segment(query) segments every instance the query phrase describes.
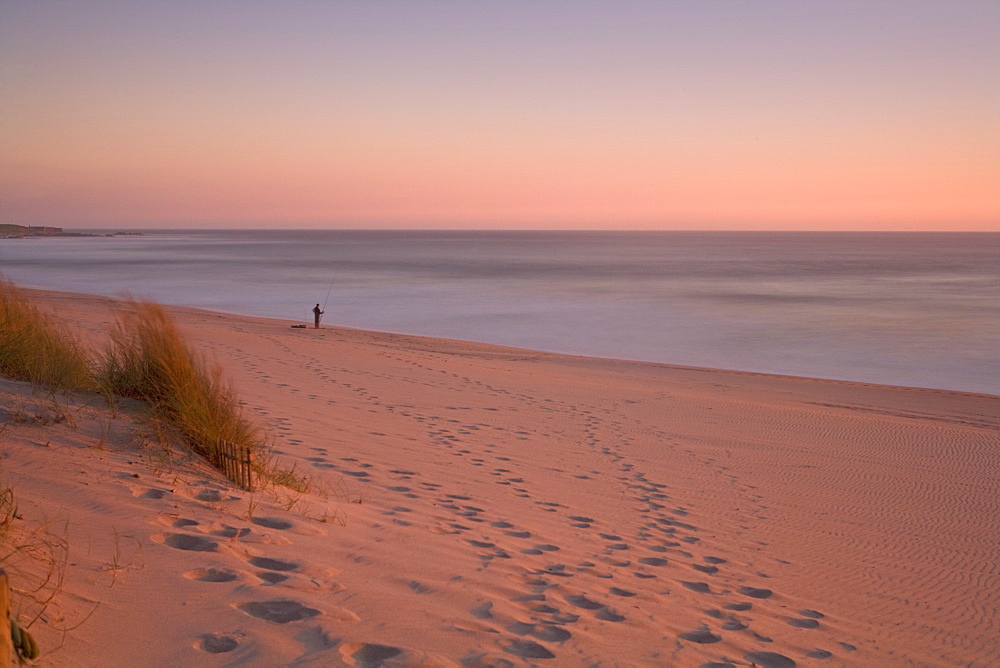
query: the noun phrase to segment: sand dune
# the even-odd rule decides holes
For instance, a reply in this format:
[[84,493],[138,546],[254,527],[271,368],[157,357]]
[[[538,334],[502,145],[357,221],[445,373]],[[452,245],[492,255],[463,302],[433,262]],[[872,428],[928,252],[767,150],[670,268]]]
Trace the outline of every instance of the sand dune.
[[[47,398],[26,396],[22,383],[0,383],[4,476],[19,498],[24,536],[42,524],[67,540],[70,552],[64,589],[33,630],[47,652],[42,665],[349,665],[353,666],[628,665],[1000,665],[1000,525],[999,397],[554,355],[478,344],[334,328],[292,329],[290,323],[171,308],[189,339],[222,363],[254,417],[268,428],[280,459],[308,473],[326,494],[254,495],[235,489],[191,457],[166,458],[147,428],[124,413],[112,418],[96,405],[63,404],[71,419],[55,422]],[[36,294],[98,341],[111,317],[106,299],[56,293]]]

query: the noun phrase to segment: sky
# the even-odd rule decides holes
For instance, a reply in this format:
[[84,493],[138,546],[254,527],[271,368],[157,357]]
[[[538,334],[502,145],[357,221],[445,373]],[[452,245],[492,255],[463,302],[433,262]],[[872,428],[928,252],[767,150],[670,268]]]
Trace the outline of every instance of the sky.
[[1000,3],[995,0],[613,0],[352,0],[196,1],[0,0],[0,223],[93,228],[332,228],[912,230],[1000,231]]

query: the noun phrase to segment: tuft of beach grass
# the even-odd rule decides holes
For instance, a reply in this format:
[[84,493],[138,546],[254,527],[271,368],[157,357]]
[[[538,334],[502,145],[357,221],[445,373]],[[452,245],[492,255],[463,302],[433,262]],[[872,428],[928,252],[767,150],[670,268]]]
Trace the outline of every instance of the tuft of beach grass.
[[234,391],[223,379],[221,370],[189,347],[161,305],[145,301],[131,301],[118,314],[110,342],[101,361],[97,376],[105,395],[133,398],[147,403],[154,415],[177,427],[189,445],[202,454],[212,455],[221,440],[257,449],[261,440],[259,427],[244,417],[241,405]]
[[0,374],[12,379],[26,381],[37,387],[43,387],[56,391],[90,390],[96,388],[92,368],[93,364],[85,347],[62,325],[51,318],[21,292],[12,282],[0,276]]

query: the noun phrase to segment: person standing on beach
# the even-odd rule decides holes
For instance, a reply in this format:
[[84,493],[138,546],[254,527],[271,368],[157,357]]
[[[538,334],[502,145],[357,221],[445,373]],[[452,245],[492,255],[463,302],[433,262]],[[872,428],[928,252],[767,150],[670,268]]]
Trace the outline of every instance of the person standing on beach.
[[313,310],[314,316],[314,328],[319,328],[320,324],[321,317],[324,313],[319,304],[317,303]]

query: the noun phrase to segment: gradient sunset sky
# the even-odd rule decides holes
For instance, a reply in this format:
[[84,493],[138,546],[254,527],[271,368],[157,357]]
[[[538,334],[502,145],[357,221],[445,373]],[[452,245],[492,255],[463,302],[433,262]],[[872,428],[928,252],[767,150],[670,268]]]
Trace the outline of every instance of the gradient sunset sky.
[[0,222],[78,227],[450,228],[920,230],[1000,230],[1000,3],[995,0],[581,1],[534,0],[204,1],[197,2],[0,0]]

